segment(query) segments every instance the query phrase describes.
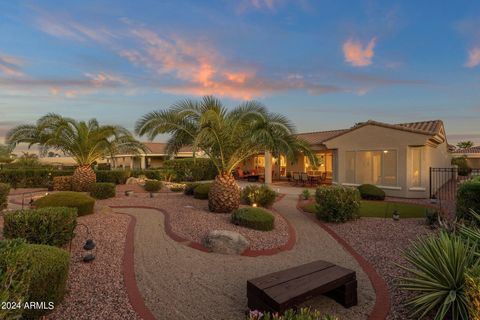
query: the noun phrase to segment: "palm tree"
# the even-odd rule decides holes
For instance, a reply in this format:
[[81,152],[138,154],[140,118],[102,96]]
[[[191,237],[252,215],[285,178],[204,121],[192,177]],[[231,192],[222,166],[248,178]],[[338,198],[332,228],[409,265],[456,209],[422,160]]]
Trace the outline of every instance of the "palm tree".
[[291,161],[295,161],[297,153],[302,152],[311,159],[312,163],[317,163],[318,159],[311,151],[306,142],[298,139],[293,134],[295,130],[291,122],[284,116],[274,113],[268,112],[264,106],[254,101],[246,102],[229,111],[218,99],[207,95],[200,101],[185,100],[173,105],[168,109],[149,113],[142,117],[136,124],[136,133],[142,136],[146,135],[151,141],[159,134],[169,133],[171,136],[167,144],[167,152],[172,155],[179,151],[182,146],[192,146],[194,157],[197,150],[201,150],[210,158],[217,169],[218,173],[210,189],[209,196],[209,210],[215,212],[229,212],[238,207],[240,202],[240,192],[239,187],[231,173],[242,161],[261,152],[269,151],[275,156],[283,154]]
[[457,143],[457,147],[461,149],[465,149],[472,148],[474,146],[474,142],[472,141],[460,141]]
[[13,161],[14,159],[12,155],[12,151],[8,146],[0,144],[0,163],[9,163]]
[[100,125],[96,119],[91,119],[87,122],[64,117],[54,113],[50,113],[40,118],[35,125],[20,125],[10,130],[7,134],[7,142],[12,150],[18,143],[27,143],[29,147],[36,144],[40,146],[40,150],[41,154],[45,154],[52,149],[63,152],[65,155],[70,156],[75,160],[78,165],[74,172],[72,180],[75,191],[88,191],[90,185],[96,181],[96,175],[92,168],[92,164],[96,161],[106,156],[113,155],[119,152],[131,152],[135,153],[140,150],[144,150],[144,146],[134,138],[128,130],[120,126]]

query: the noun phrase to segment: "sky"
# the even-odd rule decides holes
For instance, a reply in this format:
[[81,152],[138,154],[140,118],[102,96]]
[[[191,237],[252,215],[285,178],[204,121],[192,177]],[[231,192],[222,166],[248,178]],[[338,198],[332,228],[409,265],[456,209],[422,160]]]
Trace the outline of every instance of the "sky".
[[96,118],[103,123],[120,124],[132,130],[136,120],[148,112],[165,108],[182,99],[213,95],[222,99],[227,106],[233,107],[247,100],[259,100],[272,111],[286,115],[296,124],[298,132],[319,131],[344,128],[369,119],[391,123],[397,123],[439,119],[444,120],[449,143],[468,139],[480,145],[480,1],[380,1],[267,0],[209,1],[158,0],[74,1],[43,0],[39,1],[1,1],[0,6],[0,144],[8,130],[17,124],[32,123],[46,113],[53,112],[81,120]]

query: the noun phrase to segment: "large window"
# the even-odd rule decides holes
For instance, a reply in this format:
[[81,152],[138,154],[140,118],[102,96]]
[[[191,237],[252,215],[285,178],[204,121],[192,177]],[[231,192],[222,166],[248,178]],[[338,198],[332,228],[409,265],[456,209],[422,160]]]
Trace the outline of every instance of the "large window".
[[413,148],[411,149],[412,153],[412,186],[415,187],[421,187],[421,182],[422,184],[421,177],[421,165],[422,161],[421,148]]
[[346,152],[346,161],[345,165],[346,171],[346,182],[360,184],[369,184],[391,186],[397,186],[397,154],[396,150],[389,150],[375,151],[352,151]]

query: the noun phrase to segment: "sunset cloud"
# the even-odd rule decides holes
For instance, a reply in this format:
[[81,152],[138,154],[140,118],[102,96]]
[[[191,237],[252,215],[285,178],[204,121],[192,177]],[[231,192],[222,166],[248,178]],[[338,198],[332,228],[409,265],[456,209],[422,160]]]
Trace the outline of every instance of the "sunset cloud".
[[374,36],[368,43],[365,47],[359,41],[351,39],[347,40],[343,45],[343,50],[345,61],[356,67],[364,67],[370,65],[374,56],[374,50],[376,43],[376,39]]
[[480,65],[480,47],[477,47],[470,50],[469,51],[468,60],[465,65],[467,67],[468,67],[472,68],[477,66]]
[[2,74],[11,77],[16,77],[23,76],[22,67],[25,63],[20,59],[16,57],[9,55],[7,55],[0,53],[0,74]]

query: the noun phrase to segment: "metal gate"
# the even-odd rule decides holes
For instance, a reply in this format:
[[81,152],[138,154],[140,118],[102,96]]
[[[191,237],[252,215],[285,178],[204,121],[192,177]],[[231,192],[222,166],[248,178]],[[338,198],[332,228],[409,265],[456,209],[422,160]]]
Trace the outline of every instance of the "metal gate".
[[429,182],[430,198],[432,199],[451,200],[455,199],[458,186],[460,182],[473,178],[471,177],[480,176],[480,169],[467,169],[455,167],[447,168],[436,168],[430,167],[429,177],[430,183]]

